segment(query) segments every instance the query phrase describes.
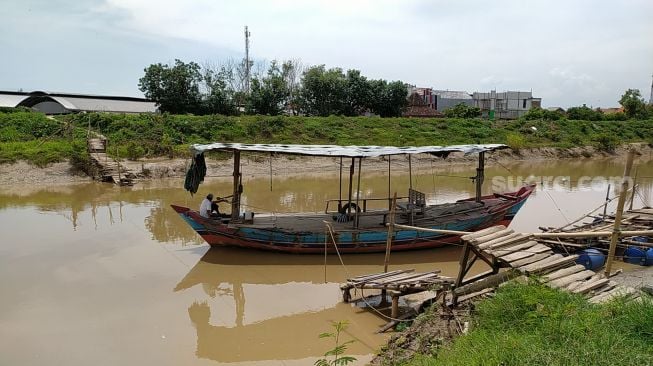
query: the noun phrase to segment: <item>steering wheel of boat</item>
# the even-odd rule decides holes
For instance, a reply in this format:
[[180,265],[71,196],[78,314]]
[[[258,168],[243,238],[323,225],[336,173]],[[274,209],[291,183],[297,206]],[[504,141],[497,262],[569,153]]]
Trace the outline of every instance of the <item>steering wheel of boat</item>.
[[338,212],[338,214],[333,216],[333,220],[339,222],[346,222],[350,221],[354,218],[352,217],[351,217],[347,214],[350,208],[355,211],[360,212],[360,207],[357,207],[359,206],[352,202],[348,203],[341,208]]
[[348,211],[351,206],[351,210],[354,211],[360,212],[361,210],[356,203],[350,202],[343,206],[339,211],[339,213],[343,214],[347,214]]

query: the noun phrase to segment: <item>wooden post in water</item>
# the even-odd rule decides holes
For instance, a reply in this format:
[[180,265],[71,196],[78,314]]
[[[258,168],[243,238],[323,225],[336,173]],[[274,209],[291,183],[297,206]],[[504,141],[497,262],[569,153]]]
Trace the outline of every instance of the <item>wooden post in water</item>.
[[385,254],[384,263],[384,272],[388,271],[389,260],[390,256],[392,241],[392,237],[394,233],[395,215],[395,209],[397,197],[396,191],[392,200],[392,205],[390,211],[388,230],[387,237]]
[[476,202],[481,202],[482,191],[482,187],[484,179],[484,160],[485,152],[479,152],[479,158],[477,170],[476,181]]
[[606,195],[606,196],[603,213],[603,217],[604,221],[607,213],[607,206],[610,200],[609,197],[611,186],[611,184],[608,184]]
[[231,211],[231,220],[236,222],[239,218],[240,214],[240,174],[241,176],[240,167],[240,150],[234,150],[234,159],[233,182],[233,194]]
[[[392,201],[390,211],[390,216],[388,226],[386,246],[384,262],[384,272],[387,273],[389,264],[390,255],[391,251],[392,239],[394,233],[395,215],[395,210],[397,197],[397,193],[395,191]],[[381,292],[381,301],[385,303],[386,297],[386,291],[384,288]]]
[[325,229],[325,233],[324,250],[324,282],[326,285],[327,281],[327,264],[328,244],[328,239],[330,232],[329,233],[329,228],[328,225]]
[[619,196],[613,231],[611,238],[605,271],[605,276],[610,276],[611,272],[612,262],[613,262],[617,244],[620,237],[620,228],[626,196],[627,195],[630,181],[630,174],[633,162],[635,151],[631,149],[628,153],[621,188],[620,196]]
[[629,210],[632,210],[636,191],[637,187],[637,179],[638,171],[636,168],[635,172],[635,176],[633,181],[633,185],[631,194],[629,206]]

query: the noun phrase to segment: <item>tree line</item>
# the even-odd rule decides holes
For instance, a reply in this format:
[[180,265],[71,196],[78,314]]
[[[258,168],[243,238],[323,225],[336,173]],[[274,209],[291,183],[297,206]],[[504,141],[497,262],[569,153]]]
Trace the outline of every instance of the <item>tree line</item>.
[[267,67],[260,63],[248,65],[251,77],[247,78],[247,65],[243,62],[227,61],[218,65],[208,63],[202,66],[194,62],[187,63],[176,59],[173,65],[159,63],[150,65],[144,69],[144,76],[140,78],[138,86],[147,98],[156,102],[162,112],[199,115],[212,114],[235,115],[243,112],[247,114],[276,115],[284,114],[316,116],[342,115],[347,116],[357,116],[367,112],[385,117],[400,117],[407,104],[407,88],[403,82],[366,78],[358,69],[344,71],[340,68],[327,68],[323,65],[307,67],[297,60],[271,61]]

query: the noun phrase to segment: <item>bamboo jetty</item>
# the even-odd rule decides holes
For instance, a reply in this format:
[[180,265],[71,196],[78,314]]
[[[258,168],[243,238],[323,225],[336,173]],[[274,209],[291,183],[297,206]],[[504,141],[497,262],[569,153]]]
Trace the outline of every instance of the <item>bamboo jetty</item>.
[[123,186],[127,185],[129,186],[133,185],[138,177],[137,174],[128,169],[112,158],[107,155],[106,139],[101,137],[87,138],[87,147],[91,165],[93,169],[93,178],[103,182],[112,182],[118,185]]
[[[643,294],[640,290],[620,285],[610,279],[620,272],[612,273],[611,269],[617,246],[632,243],[653,248],[653,244],[642,243],[634,237],[653,237],[653,208],[632,209],[632,195],[630,210],[623,212],[629,190],[630,175],[635,151],[629,151],[615,215],[606,215],[605,210],[609,201],[606,199],[604,214],[598,219],[592,216],[593,211],[561,228],[544,230],[538,233],[519,233],[502,225],[491,226],[476,232],[436,229],[397,224],[393,221],[388,223],[388,240],[383,273],[360,276],[348,279],[342,286],[344,302],[351,302],[351,290],[381,290],[381,302],[385,303],[387,291],[391,293],[392,303],[390,322],[380,329],[385,331],[424,307],[442,298],[444,306],[452,307],[480,296],[488,296],[500,284],[520,276],[536,276],[548,286],[584,296],[592,303],[602,303],[620,296],[637,301]],[[462,249],[459,260],[459,271],[455,280],[440,275],[437,269],[428,273],[414,273],[410,270],[388,272],[389,254],[392,243],[392,232],[397,229],[410,230],[459,236]],[[585,249],[597,243],[607,245],[607,261],[603,272],[594,271],[594,263],[577,263],[581,255],[573,253],[580,249]],[[479,259],[490,268],[482,273],[468,277],[470,270]],[[398,302],[403,297],[413,310],[400,315]],[[583,255],[604,255],[585,251]],[[587,218],[594,218],[591,223],[582,223]]]
[[[352,302],[352,291],[360,291],[361,297],[365,301],[365,290],[385,291],[391,298],[391,312],[388,323],[379,331],[384,331],[415,314],[419,313],[425,306],[441,300],[446,306],[453,307],[476,298],[489,296],[498,285],[521,276],[538,276],[542,282],[551,287],[585,296],[592,303],[602,303],[619,296],[624,296],[634,301],[643,295],[640,291],[630,287],[621,286],[610,278],[616,274],[607,274],[588,269],[583,265],[575,263],[580,255],[561,253],[551,243],[550,237],[555,236],[559,237],[584,235],[584,232],[568,233],[519,233],[502,225],[494,226],[475,232],[464,232],[447,230],[427,229],[389,223],[388,226],[396,226],[405,229],[433,230],[449,234],[461,235],[462,250],[459,261],[459,272],[456,279],[440,275],[440,271],[436,269],[430,272],[418,273],[411,269],[377,273],[349,278],[341,287],[344,302]],[[490,267],[488,271],[467,278],[469,271],[478,260],[485,262]],[[652,229],[642,231],[624,231],[620,234],[653,235]],[[595,231],[588,234],[603,237],[610,237],[614,233],[606,231]],[[404,313],[400,313],[400,299],[406,305]],[[386,299],[384,294],[381,299],[382,305]]]

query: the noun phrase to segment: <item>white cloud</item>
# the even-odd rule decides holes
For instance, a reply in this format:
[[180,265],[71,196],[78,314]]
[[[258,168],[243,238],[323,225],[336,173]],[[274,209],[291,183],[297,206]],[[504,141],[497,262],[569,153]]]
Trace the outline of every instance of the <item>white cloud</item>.
[[[633,0],[617,4],[606,0],[533,1],[511,0],[484,1],[370,0],[252,0],[230,1],[208,0],[97,0],[93,3],[59,0],[44,5],[36,0],[24,0],[7,8],[9,22],[0,23],[0,31],[16,41],[5,41],[9,65],[26,68],[22,73],[0,74],[0,80],[12,80],[13,74],[24,75],[44,61],[36,45],[30,47],[26,39],[42,40],[44,29],[50,45],[62,39],[69,50],[84,44],[85,55],[120,53],[111,65],[117,70],[130,63],[131,73],[106,72],[106,83],[136,85],[134,78],[149,62],[167,62],[176,57],[200,62],[244,54],[243,26],[248,25],[252,33],[251,52],[256,59],[279,59],[298,58],[309,64],[326,64],[330,67],[357,68],[370,77],[404,81],[419,85],[456,90],[518,89],[529,90],[542,97],[544,105],[613,104],[627,87],[648,91],[653,63],[653,23],[649,20],[653,5],[650,0]],[[62,50],[55,59],[47,59],[48,66],[65,68],[71,55]],[[74,91],[74,87],[46,86],[50,89]],[[85,80],[76,80],[71,76],[70,85],[79,85]],[[112,45],[105,42],[107,38],[116,39]],[[28,60],[11,59],[15,54]],[[99,64],[88,64],[89,72]],[[28,25],[45,24],[41,28]]]

